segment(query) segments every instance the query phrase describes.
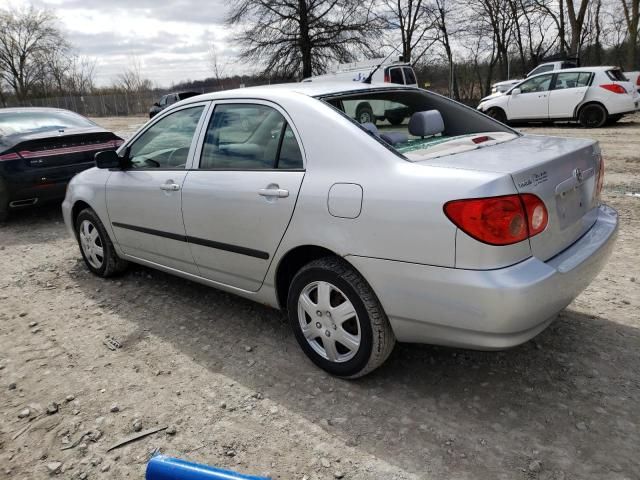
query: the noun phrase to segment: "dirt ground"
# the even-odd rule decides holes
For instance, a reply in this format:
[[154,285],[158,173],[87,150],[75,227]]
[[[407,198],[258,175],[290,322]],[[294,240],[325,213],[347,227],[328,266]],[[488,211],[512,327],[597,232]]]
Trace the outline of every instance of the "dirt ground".
[[[607,170],[604,199],[620,212],[621,229],[614,255],[598,279],[538,338],[510,351],[489,353],[413,345],[398,345],[386,365],[360,381],[344,381],[328,376],[311,365],[298,347],[281,313],[209,288],[137,266],[118,279],[102,280],[90,274],[83,264],[76,244],[65,231],[58,206],[21,213],[0,228],[0,478],[143,478],[146,461],[156,452],[280,479],[598,479],[640,479],[640,197],[626,193],[640,192],[640,116],[606,129],[586,130],[571,126],[524,129],[532,133],[598,138],[602,144]],[[97,119],[126,137],[146,119]],[[168,426],[164,430],[108,452],[107,448],[141,430]],[[113,352],[104,343],[111,337],[122,346]]]

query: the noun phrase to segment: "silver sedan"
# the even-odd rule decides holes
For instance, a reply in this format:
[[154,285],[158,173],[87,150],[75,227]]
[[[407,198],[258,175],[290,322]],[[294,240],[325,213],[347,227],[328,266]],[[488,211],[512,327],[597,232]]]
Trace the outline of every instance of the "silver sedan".
[[[427,343],[479,349],[501,349],[524,343],[542,331],[598,274],[612,250],[619,220],[616,212],[600,202],[604,168],[598,144],[594,141],[523,135],[482,114],[434,93],[411,87],[321,83],[304,83],[242,89],[192,97],[163,111],[116,151],[97,154],[96,167],[77,175],[69,185],[63,207],[65,221],[90,271],[105,278],[117,274],[131,261],[197,281],[286,311],[301,348],[315,364],[335,375],[352,378],[364,375],[385,362],[396,341]],[[367,124],[356,120],[363,108],[372,113]]]

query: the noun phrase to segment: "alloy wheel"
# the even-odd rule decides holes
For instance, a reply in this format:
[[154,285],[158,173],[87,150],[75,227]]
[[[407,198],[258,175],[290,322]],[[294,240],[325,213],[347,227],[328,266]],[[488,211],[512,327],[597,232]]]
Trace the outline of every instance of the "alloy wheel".
[[104,252],[102,240],[96,227],[88,220],[83,220],[80,224],[79,235],[81,247],[86,258],[90,265],[97,269],[102,267],[104,260]]
[[340,363],[348,361],[356,355],[360,347],[362,334],[357,313],[352,303],[340,289],[328,282],[322,281],[309,283],[301,292],[298,299],[298,319],[303,334],[308,343],[315,352],[323,358],[332,362]]

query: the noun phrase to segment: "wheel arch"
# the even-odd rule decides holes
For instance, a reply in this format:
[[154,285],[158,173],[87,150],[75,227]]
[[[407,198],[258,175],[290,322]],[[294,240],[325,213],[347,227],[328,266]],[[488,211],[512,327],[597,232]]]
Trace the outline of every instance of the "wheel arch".
[[329,248],[311,244],[294,247],[281,257],[276,268],[275,279],[275,287],[278,306],[281,310],[286,310],[289,287],[294,276],[303,266],[312,261],[327,256],[333,256],[341,258],[346,261],[355,269],[355,267],[343,257]]
[[590,100],[588,101],[577,105],[574,111],[574,119],[579,119],[579,117],[581,110],[587,106],[596,104],[602,107],[605,111],[608,117],[609,113],[609,112],[605,105],[601,102],[596,100]]
[[76,200],[73,205],[71,212],[71,218],[72,226],[75,226],[77,218],[81,211],[87,208],[91,208],[93,211],[93,208],[88,203],[83,200]]

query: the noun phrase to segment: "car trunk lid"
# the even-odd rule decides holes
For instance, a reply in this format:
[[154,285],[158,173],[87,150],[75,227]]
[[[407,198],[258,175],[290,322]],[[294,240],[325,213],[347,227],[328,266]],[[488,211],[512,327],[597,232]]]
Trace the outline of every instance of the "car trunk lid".
[[13,146],[12,150],[18,153],[27,168],[42,168],[62,166],[92,162],[97,151],[115,149],[122,143],[121,139],[112,133],[99,128],[90,128],[86,129],[68,129],[61,132],[41,132],[30,135],[22,136],[19,143]]
[[582,139],[573,139],[528,135],[524,135],[510,141],[457,154],[424,160],[417,163],[446,167],[505,173],[511,175],[518,193],[532,193],[544,201],[549,217],[547,229],[530,239],[532,254],[543,260],[547,260],[564,250],[584,234],[596,222],[598,205],[597,182],[600,166],[600,150],[596,141]]

